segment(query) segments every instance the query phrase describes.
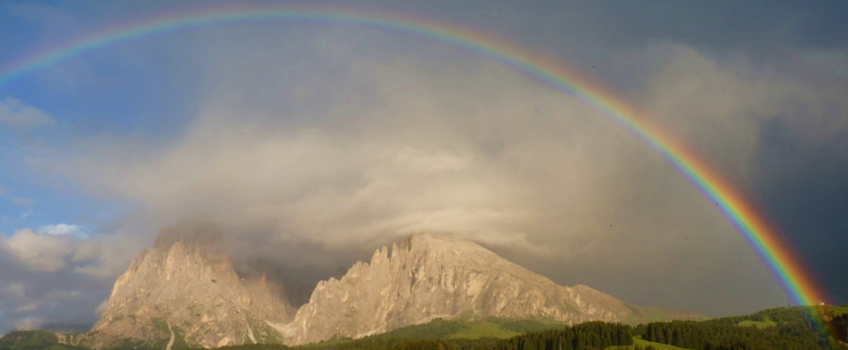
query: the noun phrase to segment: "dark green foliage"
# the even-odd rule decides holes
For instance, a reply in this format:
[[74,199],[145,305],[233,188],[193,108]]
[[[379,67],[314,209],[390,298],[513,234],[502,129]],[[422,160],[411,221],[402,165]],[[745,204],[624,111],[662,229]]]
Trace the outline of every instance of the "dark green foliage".
[[[840,347],[838,341],[845,342],[845,335],[848,331],[848,314],[841,313],[838,308],[814,306],[816,307],[789,307],[769,309],[749,315],[723,318],[699,322],[671,322],[653,323],[634,327],[633,332],[647,340],[696,350],[711,349],[844,349],[848,347]],[[743,326],[752,322],[770,322],[775,326],[759,329],[753,326]]]
[[812,307],[800,306],[798,307],[788,307],[768,309],[750,315],[720,318],[711,320],[704,322],[711,323],[720,323],[736,325],[744,321],[770,321],[780,323],[802,324],[808,327],[813,328],[817,327],[817,315],[823,315],[833,313],[833,309],[828,307],[820,307],[816,306]]
[[[403,338],[390,332],[385,335],[379,335],[341,343],[326,344],[318,347],[329,350],[355,350],[378,349],[411,350],[431,349],[442,350],[585,350],[594,348],[603,349],[611,346],[632,345],[633,341],[630,327],[624,325],[599,322],[592,322],[581,324],[571,327],[565,327],[524,334],[508,339],[485,338],[472,340],[466,339],[442,339],[438,334],[453,334],[456,330],[453,325],[458,323],[450,321],[444,321],[440,325],[445,328],[440,332],[433,332],[430,336],[424,337],[420,334],[416,334],[418,339]],[[520,327],[513,323],[512,327]],[[524,327],[531,327],[525,323]]]
[[525,333],[538,332],[551,329],[559,329],[567,325],[558,321],[539,319],[529,319],[525,320],[493,318],[488,318],[486,320],[499,325],[505,329],[519,333]]
[[643,339],[654,342],[667,344],[688,349],[701,350],[768,350],[777,349],[812,350],[827,349],[828,347],[820,344],[818,335],[805,325],[797,323],[779,323],[778,326],[762,329],[754,327],[739,327],[734,324],[719,322],[674,321],[668,322],[651,323],[647,325],[644,332]]
[[[589,322],[570,327],[565,327],[561,329],[551,330],[526,334],[497,342],[494,346],[485,349],[531,349],[548,350],[553,349],[572,350],[579,350],[595,348],[603,349],[611,346],[632,345],[633,341],[630,327],[619,324],[614,324],[599,322]],[[466,349],[481,349],[481,347],[470,347]]]
[[[641,335],[644,340],[695,350],[821,350],[848,349],[839,345],[848,335],[848,312],[818,307],[794,307],[765,310],[751,315],[702,321],[657,322],[631,327],[619,324],[592,322],[571,326],[565,326],[544,320],[510,320],[490,318],[481,321],[467,321],[438,319],[426,324],[401,328],[383,334],[357,339],[341,338],[321,343],[292,348],[282,345],[265,344],[233,346],[222,348],[228,350],[287,350],[291,349],[318,350],[373,350],[380,349],[403,350],[586,350],[623,346],[633,346],[633,335]],[[59,344],[55,334],[44,331],[12,332],[0,340],[0,350],[86,350],[82,348]],[[496,332],[503,331],[507,334],[526,333],[510,338],[450,339],[473,322],[482,323],[495,330],[496,336],[505,336]],[[163,349],[165,344],[147,344],[126,339],[117,349]],[[186,347],[181,329],[173,328],[177,339],[173,349]],[[751,322],[769,322],[767,329],[746,325]],[[658,350],[651,346],[634,346],[634,350]],[[823,325],[819,316],[826,321]]]
[[[437,334],[451,334],[458,330],[455,326],[460,323],[450,321],[439,321],[431,334],[411,334],[408,330],[388,333],[355,340],[328,342],[302,347],[326,350],[373,350],[380,349],[403,350],[423,350],[427,349],[440,350],[579,350],[604,349],[611,346],[632,345],[633,341],[629,326],[599,322],[590,322],[570,327],[566,327],[525,334],[508,339],[485,338],[481,339],[442,339]],[[228,350],[285,350],[290,348],[280,345],[243,345],[222,348]],[[419,339],[403,338],[405,336],[415,336]]]

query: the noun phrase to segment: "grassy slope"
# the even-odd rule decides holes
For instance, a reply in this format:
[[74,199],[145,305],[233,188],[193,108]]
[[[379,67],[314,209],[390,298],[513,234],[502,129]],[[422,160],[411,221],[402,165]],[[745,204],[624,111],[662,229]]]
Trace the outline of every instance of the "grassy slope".
[[470,322],[463,324],[461,329],[452,334],[449,335],[445,338],[456,339],[476,339],[489,337],[496,338],[508,338],[522,334],[518,332],[504,328],[499,324],[487,321],[481,321],[479,322]]
[[616,346],[607,348],[606,350],[628,350],[632,349],[636,346],[641,346],[639,347],[645,348],[648,346],[652,346],[656,349],[661,350],[688,350],[683,348],[682,348],[660,343],[651,342],[646,340],[641,339],[641,337],[635,336],[634,339],[634,346]]
[[667,322],[673,320],[690,320],[699,321],[708,320],[709,318],[703,315],[694,313],[684,312],[658,307],[638,307],[628,305],[632,312],[622,323],[633,325],[644,324],[654,322]]
[[682,348],[670,345],[659,343],[652,342],[645,340],[641,339],[641,337],[634,337],[634,344],[643,347],[652,346],[655,348],[662,350],[686,350]]
[[767,319],[763,321],[754,321],[748,320],[739,322],[737,325],[741,327],[749,327],[753,326],[758,328],[761,329],[772,327],[777,325],[777,323],[773,321]]

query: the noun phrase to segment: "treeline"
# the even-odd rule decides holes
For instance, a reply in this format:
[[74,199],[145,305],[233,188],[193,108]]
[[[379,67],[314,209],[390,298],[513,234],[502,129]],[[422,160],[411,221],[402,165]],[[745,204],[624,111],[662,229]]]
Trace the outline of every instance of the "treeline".
[[837,348],[832,344],[826,343],[822,344],[819,336],[804,324],[794,323],[781,323],[767,328],[743,327],[723,322],[672,321],[651,323],[640,329],[642,338],[649,341],[695,350],[772,350],[777,349],[810,350],[833,349]]
[[[338,339],[294,348],[281,345],[262,344],[225,347],[226,350],[375,350],[379,349],[404,350],[591,350],[622,346],[628,349],[643,350],[638,346],[634,346],[633,337],[637,335],[648,341],[695,350],[821,350],[848,349],[846,338],[848,334],[848,308],[817,309],[813,308],[795,307],[766,310],[749,316],[731,317],[698,322],[690,321],[656,322],[633,327],[619,324],[592,322],[525,333],[511,338],[452,339],[463,326],[461,321],[436,320],[423,327],[409,327],[359,339]],[[0,350],[85,350],[59,344],[56,335],[45,331],[12,332],[0,340]],[[504,329],[516,331],[554,326],[534,321],[490,320]],[[742,321],[761,321],[753,326],[739,326]],[[144,347],[125,346],[117,348],[133,348],[140,349]],[[823,311],[815,315],[810,312]],[[655,350],[648,345],[647,350]]]
[[524,334],[507,339],[500,339],[488,338],[472,340],[464,339],[426,339],[401,341],[394,344],[381,344],[380,338],[359,340],[348,343],[328,346],[334,350],[387,349],[398,350],[429,350],[433,349],[444,350],[577,350],[602,349],[612,346],[625,346],[633,344],[631,327],[625,325],[600,322],[589,322],[573,326]]
[[565,350],[602,349],[612,346],[625,346],[633,344],[633,336],[631,327],[619,324],[613,324],[601,322],[591,322],[555,330],[550,330],[522,335],[498,341],[495,346],[485,349],[498,350],[541,350],[560,349]]
[[[508,339],[485,338],[481,339],[446,339],[445,336],[457,332],[460,323],[448,321],[437,322],[424,331],[409,329],[354,340],[346,339],[304,347],[324,350],[374,350],[379,349],[408,350],[581,350],[604,349],[617,346],[633,346],[633,335],[639,335],[645,340],[695,350],[821,350],[846,349],[833,340],[829,335],[843,341],[848,333],[848,314],[837,315],[828,314],[826,325],[830,332],[823,332],[821,323],[810,314],[811,308],[782,308],[763,311],[749,316],[731,317],[698,322],[693,321],[656,322],[634,327],[600,322],[593,322],[524,334]],[[286,346],[272,345],[248,345],[230,348],[228,350],[286,350]],[[763,328],[738,326],[743,321],[774,322],[773,326]],[[645,348],[634,346],[635,350],[655,350],[650,346]]]
[[[393,337],[368,337],[356,340],[341,341],[337,343],[324,343],[313,348],[324,350],[371,350],[380,349],[403,350],[588,350],[603,349],[613,346],[628,346],[633,344],[632,329],[627,325],[598,322],[590,322],[572,326],[568,326],[558,329],[529,333],[506,339],[486,338],[473,340],[469,339],[417,339],[413,340]],[[279,345],[243,345],[223,348],[227,350],[285,350],[289,348]]]
[[816,315],[826,314],[833,311],[829,308],[825,307],[807,306],[800,306],[798,307],[790,307],[774,308],[761,311],[748,315],[743,316],[727,317],[705,321],[709,323],[720,323],[736,325],[743,321],[771,321],[777,323],[784,323],[801,324],[811,329],[815,329],[818,324]]

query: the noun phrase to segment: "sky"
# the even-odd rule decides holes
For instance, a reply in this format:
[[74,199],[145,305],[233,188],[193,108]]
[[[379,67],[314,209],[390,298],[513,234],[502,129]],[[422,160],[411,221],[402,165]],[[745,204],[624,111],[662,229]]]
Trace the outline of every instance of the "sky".
[[[473,240],[561,285],[586,284],[630,303],[691,310],[713,317],[742,314],[792,303],[773,274],[716,206],[657,152],[587,102],[492,58],[454,44],[390,29],[331,22],[270,20],[218,24],[164,32],[89,50],[0,83],[0,333],[52,323],[95,323],[113,283],[139,251],[150,246],[160,228],[191,217],[212,218],[228,238],[236,265],[260,261],[282,270],[288,287],[306,294],[317,281],[370,256],[374,249],[418,232],[439,232]],[[848,3],[764,2],[725,3],[490,1],[364,2],[254,3],[389,14],[463,26],[544,55],[599,82],[682,142],[741,193],[775,229],[833,303],[848,304],[848,254],[848,99],[848,24],[842,18]],[[235,5],[218,1],[181,2],[21,1],[0,1],[0,75],[22,59],[140,19]]]

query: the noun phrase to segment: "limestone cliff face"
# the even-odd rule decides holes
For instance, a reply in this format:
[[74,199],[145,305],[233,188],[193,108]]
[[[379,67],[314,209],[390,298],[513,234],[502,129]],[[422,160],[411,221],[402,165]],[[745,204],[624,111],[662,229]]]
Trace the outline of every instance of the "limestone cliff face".
[[676,318],[693,318],[699,315],[682,313],[672,314],[666,310],[633,306],[586,286],[565,287],[508,261],[475,243],[440,235],[417,235],[375,252],[369,263],[359,262],[336,278],[320,282],[314,290],[308,303],[295,312],[285,297],[285,291],[262,274],[243,279],[235,272],[229,259],[220,250],[212,227],[193,225],[179,225],[163,230],[152,249],[139,254],[128,269],[115,283],[107,308],[90,333],[60,340],[66,343],[102,349],[138,345],[169,350],[188,346],[217,347],[228,345],[259,343],[281,343],[297,345],[327,340],[335,336],[360,337],[429,321],[435,318],[477,318],[494,317],[518,319],[539,318],[575,323],[593,320],[631,323]]
[[585,286],[567,287],[560,286],[548,279],[510,262],[477,244],[444,236],[430,235],[418,235],[393,245],[390,251],[385,247],[376,251],[369,263],[357,263],[339,280],[333,278],[319,283],[313,293],[309,302],[299,309],[293,322],[286,327],[287,343],[292,346],[330,339],[334,336],[360,337],[414,324],[424,323],[437,317],[450,318],[460,317],[477,318],[489,317],[520,318],[540,317],[573,323],[592,320],[624,322],[634,317],[635,308],[605,294]]
[[271,342],[281,342],[280,334],[266,323],[288,323],[296,312],[285,299],[283,291],[262,275],[246,279],[240,278],[233,269],[229,259],[218,250],[213,227],[193,223],[174,226],[163,230],[153,248],[137,255],[129,268],[115,283],[106,309],[83,344],[100,349],[129,343],[141,343],[166,349],[185,344],[209,348],[237,344]]

